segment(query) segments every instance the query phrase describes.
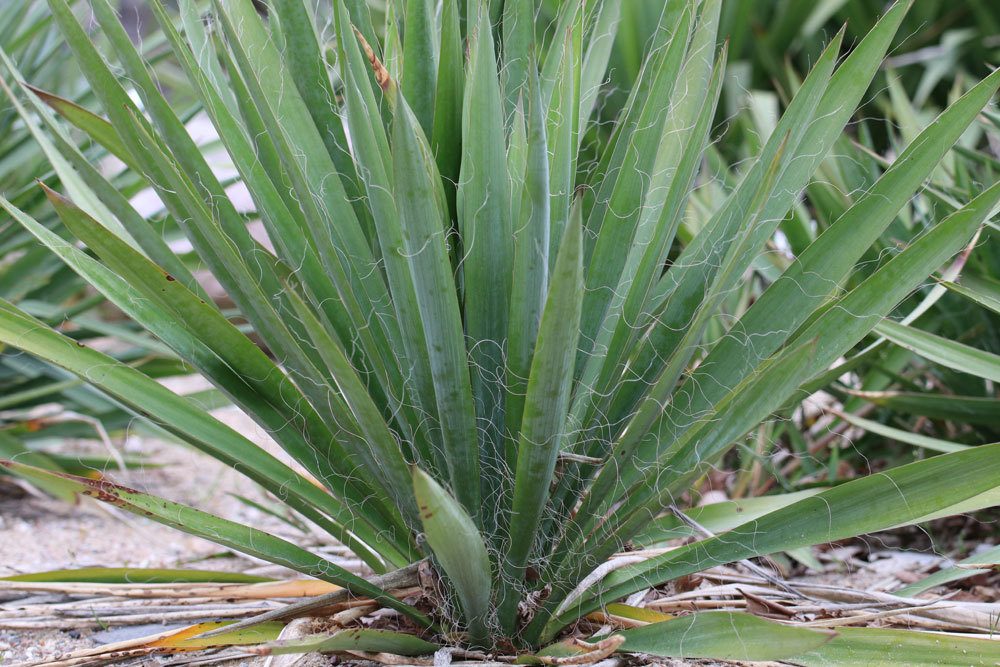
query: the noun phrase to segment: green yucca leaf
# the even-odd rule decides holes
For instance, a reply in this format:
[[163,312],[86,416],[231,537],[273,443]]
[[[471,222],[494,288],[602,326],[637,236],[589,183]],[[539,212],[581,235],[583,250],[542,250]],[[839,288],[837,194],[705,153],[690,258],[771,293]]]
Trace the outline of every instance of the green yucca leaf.
[[[73,195],[89,205],[90,211],[100,215],[101,223],[110,229],[124,228],[127,232],[126,239],[132,239],[150,256],[179,280],[203,297],[207,297],[189,270],[169,248],[160,235],[129,204],[126,196],[111,184],[105,178],[72,143],[69,138],[54,122],[52,118],[31,95],[27,100],[38,113],[43,124],[51,131],[51,136],[42,132],[35,121],[26,114],[23,106],[4,82],[3,87],[10,100],[25,118],[26,125],[42,149],[50,158],[59,177]],[[0,51],[0,57],[13,76],[19,79],[20,75],[7,54]]]
[[[885,15],[871,32],[845,60],[833,75],[816,116],[807,128],[802,144],[806,149],[795,169],[786,170],[775,189],[789,203],[782,206],[771,204],[764,218],[775,224],[793,200],[788,195],[801,189],[843,128],[854,108],[861,99],[880,63],[906,11],[906,2],[897,2]],[[736,370],[722,364],[730,354],[746,355],[761,348],[755,345],[752,349],[733,344],[739,339],[740,332],[746,331],[748,336],[756,332],[773,332],[778,313],[768,312],[769,319],[755,319],[764,306],[756,304],[733,328],[734,337],[725,337],[712,351],[712,362],[705,365],[698,375],[697,385],[712,386],[706,402],[710,402],[723,388],[718,379],[742,377]],[[632,381],[618,388],[619,397],[613,415],[625,411],[634,400],[633,395],[642,388]],[[804,299],[808,294],[814,300],[827,294],[828,290],[817,288],[799,291],[800,281],[793,281],[795,295],[786,298]],[[700,402],[687,409],[688,391],[682,388],[675,401],[688,414],[696,414],[702,406]],[[805,318],[809,308],[787,307],[779,311],[782,318]],[[637,367],[644,368],[652,363],[646,359],[657,347],[647,343],[641,350]],[[770,345],[780,345],[779,336],[771,335],[766,339]],[[663,291],[671,282],[661,280],[659,292]],[[654,293],[651,303],[661,298]],[[792,301],[774,298],[789,305]],[[678,416],[671,414],[671,419],[676,421]],[[776,286],[766,292],[777,291]],[[711,371],[711,377],[704,378]]]
[[436,47],[435,4],[432,0],[405,0],[405,36],[401,82],[403,93],[419,121],[426,136],[430,136],[434,127],[435,95],[437,84],[438,56],[439,48]]
[[[356,503],[370,502],[371,486],[351,481],[358,473],[348,474],[352,468],[349,454],[338,446],[353,429],[354,425],[323,424],[315,413],[303,407],[300,414],[305,424],[289,423],[278,406],[309,403],[296,388],[255,345],[228,322],[217,310],[187,290],[169,275],[118,240],[67,201],[53,194],[52,200],[63,221],[114,269],[129,277],[132,287],[146,300],[159,307],[159,311],[149,310],[139,319],[169,343],[183,345],[177,350],[232,392],[229,396],[238,404],[246,405],[294,456],[305,463],[313,474],[336,485],[339,497],[353,497]],[[135,312],[135,296],[126,292],[117,297],[109,291],[106,295],[129,312]],[[326,440],[335,457],[328,463],[315,445]],[[107,290],[121,289],[114,277],[102,276]],[[355,454],[367,451],[367,446],[354,439]],[[304,427],[314,436],[311,440],[304,439],[299,431]],[[234,379],[232,369],[242,369],[243,379]],[[44,233],[34,226],[34,231],[44,237]],[[21,222],[31,228],[30,222]]]
[[[33,451],[18,439],[0,430],[0,458],[11,460],[17,460],[33,467],[60,472],[64,469],[52,458],[42,453]],[[34,480],[38,487],[47,493],[66,502],[73,502],[77,495],[72,491],[59,484],[55,484],[46,480]]]
[[[516,585],[522,578],[546,504],[560,446],[566,430],[565,420],[572,383],[583,295],[582,240],[582,223],[578,220],[569,226],[563,238],[542,316],[528,379],[516,464],[509,524],[505,532],[509,543],[504,564],[506,580]],[[507,632],[513,632],[518,596],[509,593],[501,607],[501,621]]]
[[868,402],[906,414],[919,415],[931,418],[992,427],[1000,427],[1000,400],[991,397],[961,396],[888,391],[882,392],[853,392],[858,396]]
[[[514,271],[512,279],[507,358],[507,393],[505,407],[506,438],[513,439],[521,425],[531,361],[549,285],[550,228],[551,218],[546,126],[539,82],[533,66],[529,71],[530,80],[525,97],[520,100],[528,126],[523,128],[524,155],[522,165],[512,166],[523,174],[520,191],[512,194],[511,209],[522,222],[514,231]],[[506,451],[507,462],[513,470],[512,451]]]
[[[532,641],[542,636],[544,627],[580,578],[580,572],[593,568],[602,560],[618,550],[620,544],[635,534],[666,504],[672,503],[673,489],[650,482],[669,471],[653,459],[642,471],[641,483],[630,483],[622,503],[611,512],[606,512],[606,503],[617,479],[603,471],[589,489],[572,520],[562,529],[561,540],[545,564],[544,575],[547,580],[556,582],[542,612],[538,613],[527,630]],[[783,355],[761,370],[756,377],[737,388],[712,412],[701,416],[698,429],[691,429],[684,440],[673,444],[698,461],[695,465],[678,472],[687,479],[699,474],[699,466],[711,464],[715,459],[715,448],[729,443],[776,408],[778,395],[783,395],[801,382],[814,351],[813,344],[806,344]],[[610,466],[619,467],[633,455],[623,445],[613,450],[609,458]]]
[[[695,345],[702,334],[709,314],[713,312],[721,295],[721,281],[717,281],[706,295],[702,304],[691,313],[692,320],[689,324],[680,344],[672,354],[667,355],[668,362],[663,375],[649,390],[642,405],[631,418],[622,438],[616,441],[607,455],[609,461],[621,462],[613,465],[606,465],[597,477],[573,523],[582,523],[590,527],[620,494],[637,480],[628,473],[638,469],[642,461],[649,461],[646,457],[634,458],[649,427],[662,412],[662,405],[672,391],[694,351]],[[775,181],[783,150],[773,157],[760,193],[751,206],[748,217],[749,224],[756,220],[766,199],[764,193]],[[641,495],[656,493],[655,485],[648,484],[630,498],[638,502]],[[574,532],[581,536],[588,534],[590,530],[584,529]]]
[[[191,43],[192,53],[187,50],[166,14],[161,2],[154,0],[151,4],[154,13],[170,43],[175,55],[200,93],[204,107],[220,131],[220,136],[242,177],[253,195],[259,213],[283,260],[299,267],[309,296],[323,305],[323,312],[340,331],[345,331],[348,325],[340,310],[333,306],[338,302],[336,289],[324,271],[314,246],[306,240],[306,224],[298,208],[281,193],[268,176],[269,170],[280,173],[280,160],[266,149],[274,145],[253,144],[241,130],[239,118],[225,102],[218,85],[211,82],[208,75],[193,61],[197,54],[197,42]],[[248,124],[247,133],[259,136],[263,124]],[[188,29],[187,36],[191,40],[191,33]]]
[[862,418],[849,413],[839,413],[838,417],[851,424],[867,431],[889,439],[944,453],[958,451],[968,448],[968,446],[908,431],[887,426],[878,422]]
[[588,38],[583,53],[583,60],[579,87],[581,91],[579,117],[587,122],[591,119],[602,84],[605,79],[613,47],[615,46],[618,26],[622,12],[623,0],[605,0],[594,4],[593,17],[587,23]]
[[945,338],[888,320],[885,320],[876,326],[875,331],[895,343],[928,360],[956,370],[994,381],[1000,381],[1000,356],[952,341]]
[[893,629],[844,627],[837,629],[836,635],[828,642],[813,650],[791,658],[793,663],[814,667],[831,665],[865,667],[887,667],[904,662],[909,665],[930,667],[938,665],[960,667],[968,665],[984,666],[995,664],[1000,657],[1000,647],[995,640],[956,636],[939,633],[923,632],[911,632]]
[[[335,93],[323,52],[308,5],[300,0],[278,0],[273,4],[283,38],[283,53],[290,74],[307,108],[326,149],[337,168],[346,192],[352,201],[356,200],[360,192],[355,165],[347,148],[347,141],[343,126],[335,109]],[[363,207],[359,206],[354,208],[364,220],[365,216]]]
[[[651,70],[654,74],[646,103],[638,110],[634,118],[626,117],[625,122],[634,124],[634,129],[615,146],[615,151],[622,154],[619,168],[608,173],[597,192],[594,205],[587,219],[587,231],[597,237],[587,255],[587,296],[584,309],[582,331],[585,342],[593,339],[622,270],[627,252],[632,244],[642,207],[643,189],[649,182],[661,136],[675,127],[664,128],[664,123],[671,109],[661,101],[670,98],[687,52],[689,27],[692,21],[690,4],[660,60]],[[691,49],[695,53],[712,53],[720,0],[713,0],[703,11]],[[684,81],[704,89],[704,80]],[[588,351],[583,345],[580,356]]]
[[[296,194],[321,261],[338,290],[338,297],[366,353],[365,358],[381,384],[381,389],[396,411],[407,402],[398,393],[406,387],[394,358],[386,358],[398,336],[394,319],[385,310],[388,299],[385,285],[379,273],[370,271],[374,258],[361,226],[350,205],[340,176],[331,178],[337,171],[301,97],[296,93],[278,51],[269,38],[251,3],[240,0],[226,0],[219,3],[219,14],[236,62],[263,118]],[[275,76],[261,76],[262,71],[273,69]]]
[[[896,169],[889,170],[873,189],[799,257],[793,265],[754,304],[735,326],[731,335],[720,341],[691,379],[692,385],[704,388],[696,394],[682,389],[661,419],[662,435],[668,443],[684,427],[686,414],[697,414],[706,408],[728,383],[752,371],[755,356],[777,344],[807,319],[806,313],[813,312],[843,279],[854,263],[909,196],[911,191],[938,161],[1000,84],[1000,77],[985,81],[949,110],[899,157]],[[975,227],[990,214],[990,206],[982,206],[964,226],[954,237],[961,242],[967,241]],[[861,235],[858,225],[862,222],[869,225],[883,225],[867,241],[855,242]],[[751,336],[764,332],[771,332],[753,347],[735,344],[743,336]],[[906,290],[897,292],[899,300],[928,274],[920,270],[921,275],[907,285]],[[892,273],[884,273],[882,283],[900,286]],[[939,254],[934,266],[939,266],[956,251]],[[841,319],[852,319],[852,315],[842,310]],[[924,244],[926,250],[934,249],[932,241]],[[886,313],[896,304],[892,303],[882,310]],[[898,184],[905,179],[905,188]],[[873,285],[873,292],[881,289]],[[907,169],[898,168],[907,163]]]
[[[717,564],[838,539],[844,536],[871,532],[925,516],[935,507],[954,503],[995,487],[1000,471],[1000,445],[988,445],[943,455],[849,482],[793,504],[719,536],[691,544],[640,564],[623,568],[609,575],[588,601],[578,604],[584,610],[596,608],[601,600],[610,600],[657,583],[700,570],[708,563]],[[554,619],[546,636],[550,636],[565,619],[574,615],[572,610]],[[962,470],[963,485],[953,484],[953,476]],[[873,506],[879,506],[879,513],[870,512]]]
[[104,119],[79,106],[71,101],[27,84],[24,86],[33,93],[68,121],[81,130],[105,148],[113,155],[132,168],[136,167],[127,149],[121,142],[113,127]]
[[[383,262],[396,316],[399,323],[405,357],[410,363],[411,382],[415,390],[412,398],[418,401],[418,408],[430,414],[435,412],[433,379],[426,353],[427,345],[425,330],[416,293],[417,285],[410,275],[410,263],[402,250],[404,242],[400,216],[393,194],[392,168],[388,140],[379,115],[375,113],[378,103],[364,80],[369,69],[353,35],[345,31],[346,13],[340,8],[336,22],[341,61],[345,63],[344,78],[349,91],[347,121],[353,140],[354,150],[362,170],[364,183],[372,210],[377,238],[382,251]],[[428,442],[429,437],[423,427],[411,430],[405,421],[401,426],[413,443],[414,448],[428,465],[440,470],[442,464],[440,458]]]
[[438,173],[419,125],[403,99],[399,99],[394,112],[392,134],[394,192],[403,232],[403,245],[392,250],[407,259],[420,317],[425,327],[426,356],[434,386],[434,401],[440,425],[441,457],[445,462],[452,492],[470,515],[477,518],[480,510],[479,457],[477,441],[475,408],[465,352],[465,343],[457,292],[446,245],[448,225]]
[[[943,568],[913,583],[892,592],[901,597],[914,597],[935,587],[988,573],[990,568],[1000,565],[1000,545],[962,559],[955,566]],[[980,569],[969,566],[981,565],[986,567]]]
[[464,68],[463,43],[459,19],[459,7],[466,4],[461,0],[442,0],[441,7],[440,49],[437,73],[433,128],[429,138],[436,158],[439,171],[443,178],[450,210],[454,219],[456,213],[455,186],[459,178],[461,155],[461,145],[453,139],[461,135],[465,72]]
[[502,64],[501,73],[505,103],[504,111],[507,117],[511,116],[528,85],[530,75],[537,76],[537,72],[534,34],[535,30],[534,4],[529,0],[514,0],[504,3],[502,26],[503,31],[502,48]]
[[73,582],[129,584],[197,583],[242,583],[249,584],[273,581],[273,579],[240,573],[203,570],[152,568],[112,568],[95,567],[67,570],[58,570],[3,577],[0,581],[31,582]]
[[[549,248],[559,248],[563,232],[568,224],[573,201],[575,181],[578,163],[578,146],[580,130],[579,106],[580,92],[580,82],[579,59],[574,49],[579,42],[574,40],[575,34],[567,30],[562,41],[562,57],[557,61],[551,90],[546,90],[547,79],[544,70],[540,79],[542,103],[548,106],[546,133],[550,157],[549,168],[550,215]],[[555,261],[556,253],[550,252],[548,256],[550,271]],[[550,49],[547,59],[551,61],[554,52]],[[576,3],[567,3],[565,7],[573,7]]]
[[[513,226],[510,217],[509,183],[507,178],[503,110],[490,18],[484,5],[476,3],[476,27],[471,38],[462,121],[462,168],[458,185],[458,229],[461,236],[464,332],[469,339],[472,388],[480,430],[481,466],[493,469],[503,466],[504,453],[502,393],[492,378],[504,377],[504,350],[508,327],[513,259]],[[492,505],[498,496],[499,474],[482,477],[484,500]],[[481,517],[488,522],[496,520],[490,512]]]
[[[821,492],[821,487],[782,494],[744,498],[695,507],[685,510],[684,514],[713,533],[721,533],[739,526],[798,501]],[[681,537],[698,537],[698,533],[689,525],[683,522],[674,514],[665,514],[650,523],[632,539],[634,543],[642,545],[649,545]]]
[[347,532],[342,526],[353,523],[352,514],[346,511],[340,501],[329,495],[183,397],[177,395],[143,374],[99,352],[85,347],[47,328],[41,323],[20,313],[6,301],[0,301],[0,340],[9,343],[16,340],[19,347],[87,378],[89,382],[141,415],[227,464],[245,471],[247,475],[266,489],[283,497],[289,506],[352,543],[359,548],[359,556],[370,558],[377,567],[378,558]]
[[413,498],[409,491],[409,476],[404,457],[406,451],[395,438],[345,353],[340,342],[335,340],[310,310],[307,305],[290,292],[290,296],[309,335],[325,364],[333,385],[331,395],[339,394],[360,430],[364,440],[354,455],[363,460],[367,469],[377,471],[379,487],[385,490],[394,500],[396,506],[402,508],[406,518],[411,519],[411,525],[416,525],[416,513]]
[[[807,375],[814,375],[826,368],[848,347],[855,343],[877,324],[880,314],[889,311],[913,289],[926,273],[925,266],[939,266],[963,246],[1000,199],[1000,184],[997,184],[967,206],[938,225],[853,291],[841,299],[810,326],[796,334],[798,341],[811,341],[816,345],[815,354],[808,362],[812,368]],[[694,447],[684,444],[692,442],[682,437],[654,455],[667,472],[658,475],[659,493],[674,491],[672,479],[684,480],[688,472],[706,458],[710,460],[719,453],[703,442]],[[638,475],[627,470],[619,475],[619,483],[627,488]],[[639,461],[648,460],[656,452],[650,447],[639,446]],[[635,502],[638,496],[632,493],[628,501]]]
[[717,660],[752,661],[772,661],[792,658],[798,655],[821,647],[835,636],[834,632],[784,625],[749,614],[734,612],[703,612],[620,632],[626,639],[618,651],[641,653],[676,658],[709,658]]
[[474,645],[483,645],[488,642],[487,626],[491,593],[491,566],[483,538],[472,518],[452,496],[431,477],[414,465],[412,472],[413,486],[423,527],[423,535],[445,574],[453,584],[465,617],[470,640]]

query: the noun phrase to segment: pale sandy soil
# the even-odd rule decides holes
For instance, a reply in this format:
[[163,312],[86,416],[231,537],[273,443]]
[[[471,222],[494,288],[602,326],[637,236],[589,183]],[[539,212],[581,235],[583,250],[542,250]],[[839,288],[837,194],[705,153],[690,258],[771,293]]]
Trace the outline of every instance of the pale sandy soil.
[[[36,495],[19,496],[6,484],[7,493],[0,496],[0,575],[68,568],[102,566],[155,567],[194,567],[200,569],[245,569],[254,565],[244,560],[226,559],[201,560],[222,550],[210,542],[88,500],[74,506]],[[259,500],[261,495],[254,483],[203,454],[180,445],[132,434],[121,445],[125,453],[142,453],[163,466],[127,472],[110,471],[113,480],[241,522],[279,533],[285,528],[279,521],[238,501],[226,494],[236,493]],[[40,658],[95,645],[93,629],[55,631],[0,630],[0,663]],[[260,429],[243,414],[232,408],[217,411],[216,415],[256,441],[268,443]],[[96,446],[92,443],[79,443],[75,448]],[[149,627],[146,635],[158,631]]]

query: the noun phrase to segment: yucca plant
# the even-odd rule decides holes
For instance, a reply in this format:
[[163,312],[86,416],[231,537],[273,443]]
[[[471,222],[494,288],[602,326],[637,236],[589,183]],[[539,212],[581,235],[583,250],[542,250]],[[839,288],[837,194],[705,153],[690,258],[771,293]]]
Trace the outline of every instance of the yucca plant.
[[[980,446],[918,462],[814,494],[774,498],[767,512],[729,531],[664,553],[616,558],[655,517],[683,506],[687,492],[750,428],[844,370],[830,367],[972,238],[1000,201],[996,183],[918,237],[849,291],[840,286],[1000,86],[1000,73],[979,83],[927,127],[856,201],[795,259],[721,339],[708,341],[705,331],[841,134],[884,57],[909,3],[896,3],[838,66],[841,34],[829,43],[759,153],[697,233],[684,244],[676,237],[703,165],[725,68],[725,50],[717,49],[721,0],[665,2],[636,83],[596,163],[582,164],[579,145],[597,106],[621,1],[562,2],[553,26],[534,25],[534,2],[391,2],[384,30],[376,30],[363,2],[274,0],[263,18],[249,0],[216,0],[203,16],[194,0],[181,0],[179,21],[156,0],[149,4],[255,202],[271,244],[256,242],[106,1],[92,0],[93,12],[117,63],[109,63],[63,0],[49,0],[52,11],[108,118],[54,103],[70,120],[142,172],[273,357],[267,355],[200,293],[188,272],[127,207],[90,209],[47,189],[52,205],[82,245],[67,243],[6,200],[3,208],[101,293],[187,360],[271,434],[302,470],[287,465],[137,370],[69,340],[11,305],[0,302],[0,339],[77,374],[157,425],[246,474],[356,553],[378,576],[368,581],[293,543],[255,529],[111,483],[56,476],[10,461],[4,465],[375,599],[423,640],[377,630],[350,631],[292,647],[424,654],[443,642],[507,653],[537,650],[583,616],[612,602],[708,567],[919,521],[931,514],[994,504],[1000,469],[1000,445]],[[830,633],[769,623],[748,615],[708,613],[653,625],[566,650],[634,651],[677,656],[820,662],[894,642],[920,658],[938,654],[921,635]],[[432,580],[417,597],[396,598],[389,591],[416,580],[412,565],[427,558]],[[947,646],[986,661],[996,658],[996,644],[958,638]],[[113,198],[114,191],[99,182],[80,184],[79,195]],[[33,97],[34,117],[58,134],[60,123]]]

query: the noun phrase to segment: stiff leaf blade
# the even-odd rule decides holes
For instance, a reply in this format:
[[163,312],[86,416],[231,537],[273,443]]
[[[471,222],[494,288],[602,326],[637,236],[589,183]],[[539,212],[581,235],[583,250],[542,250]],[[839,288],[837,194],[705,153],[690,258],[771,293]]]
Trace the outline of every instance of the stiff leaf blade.
[[472,519],[457,501],[431,477],[415,465],[412,470],[414,490],[427,544],[439,563],[444,573],[451,581],[467,620],[470,639],[474,644],[481,645],[488,640],[486,626],[491,594],[491,565],[482,536]]

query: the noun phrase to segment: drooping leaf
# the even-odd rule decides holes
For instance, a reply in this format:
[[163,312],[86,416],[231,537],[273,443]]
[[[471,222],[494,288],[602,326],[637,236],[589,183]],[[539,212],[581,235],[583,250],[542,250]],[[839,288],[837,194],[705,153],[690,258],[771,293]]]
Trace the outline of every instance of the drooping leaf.
[[[952,566],[943,568],[915,582],[893,591],[895,595],[902,597],[915,597],[932,588],[954,582],[988,573],[993,568],[1000,566],[1000,546],[996,546],[965,558]],[[974,566],[985,566],[980,569]]]
[[360,595],[367,596],[410,617],[418,623],[429,625],[431,620],[421,612],[339,566],[290,542],[255,528],[223,519],[205,512],[102,480],[93,480],[50,472],[9,461],[0,461],[1,466],[29,477],[47,479],[80,493],[166,525],[265,560],[344,587]]
[[[872,532],[921,518],[938,508],[953,504],[996,487],[1000,474],[1000,444],[983,446],[935,457],[848,482],[778,510],[718,536],[690,544],[639,564],[625,567],[610,574],[602,583],[598,592],[579,606],[586,611],[595,608],[600,600],[611,600],[652,585],[694,572],[709,566]],[[550,623],[550,633],[575,612],[571,609]],[[961,475],[963,482],[960,486],[952,483],[956,475]],[[880,512],[870,511],[877,506]]]
[[56,570],[11,576],[0,579],[4,581],[29,582],[66,582],[150,584],[183,583],[257,583],[273,581],[271,578],[232,572],[184,569],[136,568],[118,568],[97,567],[65,570]]
[[836,636],[825,644],[811,651],[788,658],[792,663],[812,667],[828,666],[885,667],[904,664],[920,667],[944,666],[965,667],[971,665],[981,666],[994,665],[1000,660],[1000,643],[992,639],[964,637],[943,633],[874,628],[846,628],[838,628]]
[[766,620],[750,614],[735,612],[701,612],[670,620],[620,632],[627,639],[618,651],[623,652],[648,654],[668,658],[704,658],[718,660],[751,661],[775,661],[789,658],[823,646],[835,636],[834,632],[790,626]]

